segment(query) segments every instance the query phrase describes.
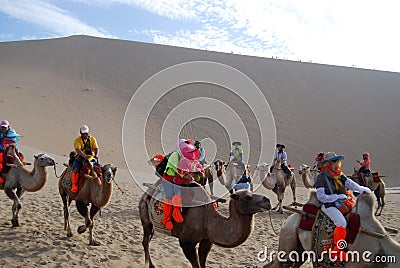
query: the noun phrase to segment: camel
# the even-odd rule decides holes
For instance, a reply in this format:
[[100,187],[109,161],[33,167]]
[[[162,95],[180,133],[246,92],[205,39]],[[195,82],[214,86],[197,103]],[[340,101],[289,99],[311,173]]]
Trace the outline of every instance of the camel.
[[[229,217],[224,216],[219,212],[215,210],[210,198],[203,189],[204,192],[203,205],[188,207],[185,214],[183,223],[174,223],[175,227],[170,234],[179,239],[179,243],[186,257],[190,262],[193,268],[206,267],[206,260],[213,244],[223,247],[230,248],[238,246],[248,239],[251,233],[253,226],[253,217],[255,213],[262,212],[271,208],[270,202],[268,198],[262,195],[254,194],[246,190],[241,190],[231,195],[231,199],[229,205]],[[139,204],[139,213],[143,227],[144,234],[142,244],[144,248],[145,256],[145,265],[154,268],[149,251],[149,245],[154,233],[154,224],[151,219],[150,214],[150,203],[156,190],[153,186],[141,197]],[[199,244],[198,250],[195,248]]]
[[316,179],[317,174],[318,176],[319,171],[316,169],[311,169],[311,167],[305,164],[302,164],[299,168],[299,174],[301,174],[301,177],[304,185],[307,189],[314,188],[314,186]]
[[358,168],[354,166],[354,172],[352,176],[350,178],[359,184],[367,187],[371,189],[374,193],[377,199],[378,206],[375,212],[375,216],[380,216],[383,209],[385,205],[385,200],[386,189],[385,184],[383,180],[380,175],[380,180],[379,182],[375,182],[372,175],[367,177],[363,176],[361,180],[360,179],[357,174],[358,172]]
[[220,183],[225,186],[226,184],[226,177],[225,162],[219,159],[214,162],[215,172],[216,170],[216,175]]
[[[367,262],[367,260],[362,258],[363,254],[367,251],[371,252],[366,255],[369,260],[373,260],[377,256],[394,256],[397,261],[400,257],[400,244],[393,240],[390,236],[386,234],[385,229],[372,213],[374,206],[374,202],[372,194],[363,193],[357,197],[357,205],[353,208],[353,212],[357,212],[360,215],[362,232],[358,234],[353,244],[347,244],[347,249],[351,252],[358,252],[360,261],[352,261],[353,254],[349,255],[350,262],[346,263],[344,267],[349,268],[378,267],[399,267],[396,262],[392,263],[388,262],[382,263]],[[278,252],[282,251],[281,257],[291,252],[297,253],[301,256],[304,251],[310,252],[312,249],[312,232],[299,229],[299,223],[302,216],[298,213],[294,213],[285,220],[280,232]],[[305,260],[301,260],[297,262],[281,262],[277,258],[263,267],[300,267]],[[310,198],[307,203],[311,204],[318,205],[319,203],[316,197],[316,191],[311,191]],[[295,255],[291,253],[291,257]]]
[[214,189],[213,185],[214,177],[214,173],[210,165],[204,168],[205,174],[200,176],[200,180],[199,182],[204,188],[208,181],[208,183],[210,190],[211,195],[214,195]]
[[19,227],[18,213],[22,206],[20,199],[24,192],[36,192],[42,189],[46,182],[48,177],[48,175],[46,167],[51,166],[55,166],[55,162],[53,158],[44,153],[34,155],[34,166],[32,170],[28,170],[20,160],[17,154],[15,145],[9,145],[9,146],[5,155],[14,157],[13,167],[6,173],[2,173],[1,176],[5,179],[5,183],[0,185],[0,189],[3,189],[7,196],[14,202],[12,206],[12,218],[11,222],[13,227]]
[[277,159],[275,162],[274,167],[271,174],[268,171],[268,165],[264,162],[257,165],[254,177],[259,176],[263,186],[268,189],[273,191],[277,195],[278,203],[273,209],[274,210],[278,209],[277,212],[283,214],[282,203],[284,196],[285,188],[289,185],[291,186],[293,197],[293,203],[290,205],[296,205],[296,197],[295,193],[296,185],[296,180],[294,175],[292,172],[292,177],[289,179],[287,179],[286,175],[281,168],[281,160]]
[[[251,176],[249,169],[249,165],[245,166],[245,170],[242,169],[238,161],[232,160],[234,161],[229,162],[225,170],[225,178],[226,176],[225,187],[230,191],[228,192],[233,193],[232,186],[233,188],[234,182],[237,183],[245,171],[247,176]],[[250,178],[251,184],[250,182],[251,190],[252,192],[253,188],[253,182]]]
[[[60,177],[58,182],[59,190],[63,203],[64,219],[64,228],[67,232],[67,237],[72,237],[72,233],[69,220],[69,206],[73,200],[75,200],[78,212],[85,218],[85,224],[78,227],[77,231],[80,235],[85,232],[88,227],[89,229],[89,245],[97,246],[101,244],[95,240],[93,234],[94,222],[94,218],[97,212],[108,204],[111,198],[113,189],[112,182],[116,174],[117,168],[111,164],[105,164],[101,169],[101,174],[100,178],[96,178],[97,174],[91,172],[96,176],[87,175],[81,187],[77,193],[72,193],[70,187],[63,184],[63,180],[70,181],[72,170],[69,166]],[[91,204],[90,213],[88,209],[88,204]]]

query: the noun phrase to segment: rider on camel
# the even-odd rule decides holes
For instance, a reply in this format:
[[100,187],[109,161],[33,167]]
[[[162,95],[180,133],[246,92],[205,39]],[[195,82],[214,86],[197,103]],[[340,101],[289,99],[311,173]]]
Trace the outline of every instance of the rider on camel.
[[276,160],[279,159],[281,160],[281,167],[282,169],[285,173],[288,179],[290,179],[292,175],[292,173],[287,165],[287,153],[283,150],[285,149],[285,145],[283,144],[277,144],[276,147],[278,150],[275,154],[274,159],[274,163],[270,168],[270,172],[272,172]]
[[322,163],[321,173],[317,175],[315,186],[318,200],[322,203],[321,210],[332,220],[336,227],[333,234],[334,246],[331,252],[331,257],[339,261],[347,261],[347,255],[338,244],[341,240],[345,240],[346,234],[346,220],[343,214],[339,209],[339,207],[344,205],[340,202],[346,200],[353,198],[351,194],[348,190],[357,191],[361,193],[365,192],[371,194],[371,190],[367,187],[361,186],[349,178],[344,175],[341,169],[341,161],[345,157],[341,155],[337,155],[333,152],[327,152]]
[[[19,140],[20,135],[16,133],[16,131],[9,126],[9,122],[7,120],[3,120],[0,124],[1,131],[0,134],[0,173],[3,169],[3,156],[4,150],[7,146],[11,144],[15,144],[16,146],[17,152],[18,150],[18,145],[17,143]],[[0,176],[0,184],[4,183],[4,179]],[[22,156],[19,152],[20,158],[22,158]]]
[[83,125],[80,129],[80,135],[74,139],[74,148],[76,152],[74,161],[72,167],[71,181],[72,183],[71,191],[74,193],[78,192],[78,185],[79,173],[80,169],[83,165],[83,160],[88,160],[91,164],[95,164],[100,165],[98,161],[99,146],[98,146],[96,138],[90,135],[89,134],[89,128],[87,125]]
[[368,152],[364,152],[362,156],[363,157],[363,161],[361,161],[357,160],[357,164],[358,162],[361,166],[359,170],[359,173],[363,173],[364,175],[364,176],[371,173],[370,168],[370,154]]

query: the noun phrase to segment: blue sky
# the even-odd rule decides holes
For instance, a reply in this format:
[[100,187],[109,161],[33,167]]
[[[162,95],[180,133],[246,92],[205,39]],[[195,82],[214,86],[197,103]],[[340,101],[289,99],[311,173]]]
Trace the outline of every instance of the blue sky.
[[400,72],[400,38],[397,37],[400,20],[398,13],[400,3],[394,0],[371,1],[367,0],[246,0],[82,0],[0,0],[0,42],[63,37],[78,34],[162,44],[265,57],[276,57],[289,60],[319,63]]

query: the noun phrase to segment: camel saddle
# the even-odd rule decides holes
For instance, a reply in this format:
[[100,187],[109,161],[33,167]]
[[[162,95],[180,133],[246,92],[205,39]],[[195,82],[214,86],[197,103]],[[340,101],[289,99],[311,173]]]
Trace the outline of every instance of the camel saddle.
[[[149,203],[149,210],[150,218],[156,231],[158,231],[167,235],[171,235],[171,230],[166,229],[162,222],[164,215],[164,206],[165,192],[160,180],[153,184],[143,184],[146,186],[150,187],[150,189],[154,190],[154,194],[150,194],[152,197]],[[196,193],[195,188],[202,187],[196,183],[190,183],[187,187],[183,187],[182,201],[183,205],[181,212],[183,217],[184,217],[190,205],[200,202],[201,201],[196,201]],[[204,191],[207,195],[209,194],[205,191]]]
[[[333,248],[333,234],[335,227],[333,222],[326,214],[322,212],[320,208],[314,205],[309,204],[305,204],[302,211],[306,213],[300,220],[299,228],[308,231],[312,231],[312,238],[313,250],[318,258],[316,263],[317,267],[342,267],[345,265],[341,262],[331,263],[327,254],[323,254],[324,257],[321,261],[322,252]],[[350,244],[354,243],[355,238],[360,231],[360,218],[359,214],[353,213],[349,213],[346,218],[347,224],[346,242]]]
[[[62,178],[62,185],[65,187],[70,189],[72,187],[71,176],[65,176],[68,172],[72,173],[72,166],[68,166],[61,175],[60,177]],[[78,181],[78,191],[82,186],[84,182],[85,178],[84,176],[85,174],[89,174],[90,170],[86,167],[82,167],[80,170],[80,175]],[[97,165],[93,165],[94,170],[97,174],[100,178],[102,173],[101,167]]]

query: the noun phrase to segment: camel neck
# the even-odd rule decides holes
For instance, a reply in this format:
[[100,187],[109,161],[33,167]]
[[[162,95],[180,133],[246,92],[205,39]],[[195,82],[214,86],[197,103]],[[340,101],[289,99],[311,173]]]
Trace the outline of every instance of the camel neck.
[[212,208],[208,208],[213,211],[208,219],[207,230],[208,236],[211,242],[222,247],[235,247],[243,243],[249,236],[251,232],[253,224],[253,215],[247,215],[239,214],[236,207],[236,201],[232,199],[229,205],[229,218],[216,211]]
[[47,171],[45,167],[40,167],[38,164],[36,158],[34,162],[34,167],[31,171],[27,170],[24,166],[18,169],[19,173],[21,187],[26,191],[31,192],[35,192],[41,189],[44,185],[47,179]]

